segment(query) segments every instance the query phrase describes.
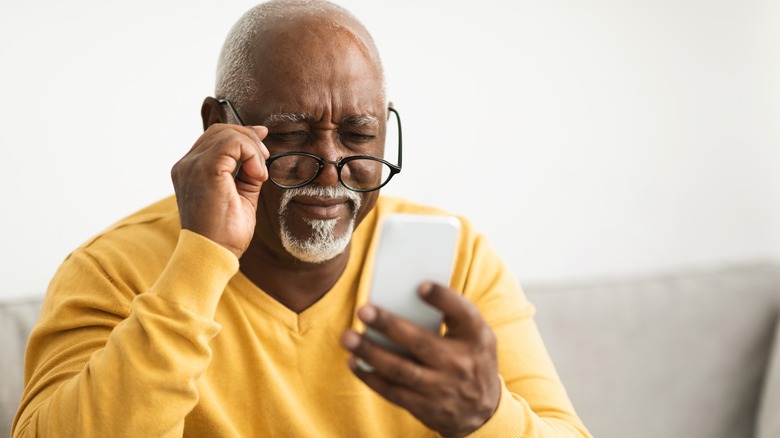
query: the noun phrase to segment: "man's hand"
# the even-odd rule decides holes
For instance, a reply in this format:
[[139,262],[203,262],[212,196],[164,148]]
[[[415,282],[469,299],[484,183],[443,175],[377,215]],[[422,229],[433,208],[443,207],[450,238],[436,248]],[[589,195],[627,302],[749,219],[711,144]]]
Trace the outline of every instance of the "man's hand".
[[[254,233],[259,192],[262,184],[268,177],[265,160],[270,154],[261,141],[267,134],[267,129],[261,126],[249,127],[221,124],[213,124],[205,131],[186,155],[173,166],[171,173],[179,210],[182,228],[200,234],[225,247],[240,257],[248,247]],[[238,173],[234,176],[235,170],[240,167]]]
[[[420,287],[420,294],[426,302],[443,311],[447,331],[444,338],[408,321],[370,304],[358,310],[358,316],[369,326],[384,334],[412,355],[413,359],[401,357],[373,343],[365,336],[348,329],[342,337],[342,345],[354,354],[348,362],[353,372],[370,387],[388,400],[406,409],[427,426],[446,437],[464,436],[478,428],[490,418],[498,406],[500,394],[500,384],[497,368],[495,336],[472,303],[455,292],[442,286],[428,283]],[[358,365],[358,358],[373,367],[373,371],[367,372]]]

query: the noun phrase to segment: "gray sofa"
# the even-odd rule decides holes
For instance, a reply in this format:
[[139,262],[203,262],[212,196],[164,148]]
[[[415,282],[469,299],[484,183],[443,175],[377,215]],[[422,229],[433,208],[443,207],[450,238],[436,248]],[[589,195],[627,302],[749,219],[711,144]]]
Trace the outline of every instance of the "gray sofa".
[[537,306],[537,322],[553,360],[578,412],[595,437],[614,438],[779,438],[780,431],[780,264],[754,263],[707,269],[693,269],[638,278],[550,285],[527,285],[526,290],[530,300]]
[[[759,438],[780,437],[780,263],[752,263],[705,269],[685,269],[677,272],[632,278],[553,284],[527,284],[525,288],[530,300],[538,307],[537,321],[551,355],[579,413],[594,435],[603,438]],[[0,430],[8,431],[22,390],[23,348],[40,306],[40,298],[0,304],[0,331],[3,353],[0,357]]]

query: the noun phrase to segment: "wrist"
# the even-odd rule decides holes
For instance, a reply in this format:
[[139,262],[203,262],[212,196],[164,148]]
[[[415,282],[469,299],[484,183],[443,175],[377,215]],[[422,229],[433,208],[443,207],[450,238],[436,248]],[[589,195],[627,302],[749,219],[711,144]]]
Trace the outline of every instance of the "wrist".
[[233,253],[205,237],[190,230],[183,229],[180,233],[177,245],[167,265],[150,291],[168,301],[178,304],[206,317],[213,317],[219,300],[225,287],[229,281],[238,270],[239,265],[237,257]]

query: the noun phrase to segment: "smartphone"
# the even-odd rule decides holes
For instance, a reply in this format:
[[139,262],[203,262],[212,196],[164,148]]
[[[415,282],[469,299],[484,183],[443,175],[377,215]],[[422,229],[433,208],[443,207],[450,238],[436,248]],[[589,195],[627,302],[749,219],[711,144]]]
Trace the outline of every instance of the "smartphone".
[[[440,311],[424,302],[418,295],[418,288],[424,281],[432,281],[445,285],[449,285],[452,273],[460,227],[459,219],[451,216],[441,216],[406,214],[393,214],[385,217],[381,226],[380,241],[374,261],[373,275],[369,297],[369,302],[391,312],[427,329],[439,333],[443,317]],[[399,347],[383,335],[367,326],[366,334],[371,340],[388,349],[402,355],[408,356],[408,352]]]

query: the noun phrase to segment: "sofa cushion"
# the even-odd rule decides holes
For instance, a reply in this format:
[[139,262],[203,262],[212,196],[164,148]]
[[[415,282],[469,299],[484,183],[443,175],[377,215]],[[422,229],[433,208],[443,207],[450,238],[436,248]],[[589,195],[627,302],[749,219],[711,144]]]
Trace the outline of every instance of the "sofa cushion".
[[0,336],[2,336],[2,352],[0,352],[0,435],[6,436],[6,432],[10,433],[11,425],[20,401],[23,388],[23,361],[26,344],[31,330],[37,319],[42,302],[42,297],[31,298],[31,299],[7,302],[0,302]]
[[758,413],[756,438],[775,438],[780,437],[780,323],[777,323],[775,332],[771,358],[768,365],[768,370],[765,376],[761,400],[761,405]]
[[526,285],[526,293],[537,308],[537,322],[548,349],[579,414],[594,436],[606,438],[683,437],[733,438],[752,437],[756,428],[756,415],[762,395],[769,392],[762,387],[778,318],[780,299],[780,266],[760,263],[712,270],[693,270],[644,278],[583,283]]

